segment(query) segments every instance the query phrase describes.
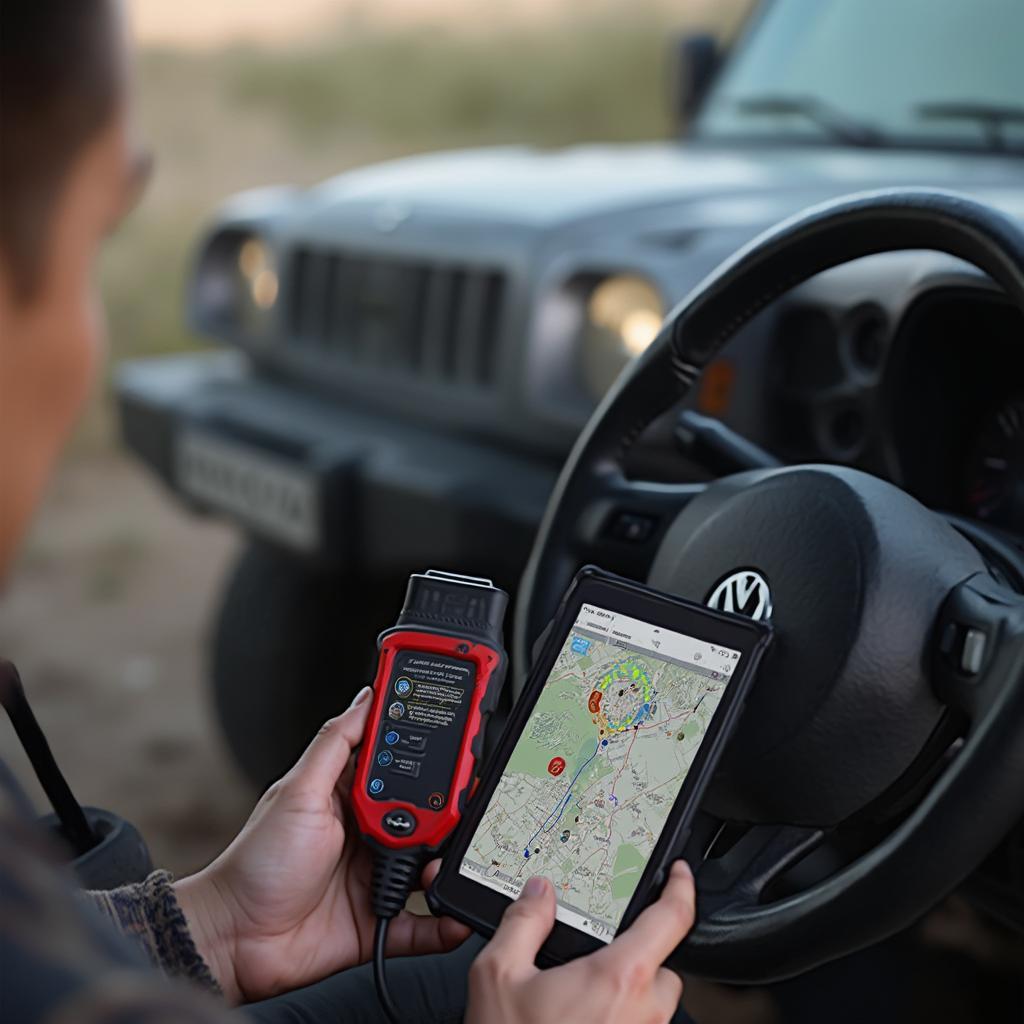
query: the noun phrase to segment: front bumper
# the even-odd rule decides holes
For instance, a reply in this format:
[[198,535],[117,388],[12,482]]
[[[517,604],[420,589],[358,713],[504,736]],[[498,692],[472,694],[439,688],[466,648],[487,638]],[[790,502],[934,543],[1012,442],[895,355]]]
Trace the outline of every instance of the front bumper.
[[322,567],[382,574],[429,566],[488,573],[513,583],[522,569],[558,469],[555,464],[381,416],[341,408],[286,383],[260,378],[239,353],[214,352],[129,362],[119,369],[115,383],[123,442],[181,498],[198,511],[216,513]]

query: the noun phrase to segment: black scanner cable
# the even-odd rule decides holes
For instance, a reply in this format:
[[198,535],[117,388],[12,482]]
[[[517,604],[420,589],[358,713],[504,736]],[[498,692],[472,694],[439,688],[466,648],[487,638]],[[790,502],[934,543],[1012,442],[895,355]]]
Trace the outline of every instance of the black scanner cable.
[[377,919],[374,935],[373,950],[373,976],[380,1004],[390,1024],[400,1024],[402,1017],[395,1003],[387,981],[385,963],[385,953],[387,934],[390,921],[402,910],[419,874],[422,858],[418,850],[396,851],[377,849],[375,857],[371,885],[372,907]]

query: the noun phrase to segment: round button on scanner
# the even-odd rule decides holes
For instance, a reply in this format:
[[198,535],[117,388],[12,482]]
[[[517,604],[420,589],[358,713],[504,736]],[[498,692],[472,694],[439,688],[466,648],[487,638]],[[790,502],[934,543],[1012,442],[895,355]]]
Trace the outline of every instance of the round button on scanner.
[[416,819],[408,812],[400,809],[387,812],[382,819],[383,827],[392,834],[402,836],[410,834],[416,827]]
[[442,809],[446,801],[445,795],[440,792],[435,792],[430,794],[427,801],[430,808],[437,810]]
[[398,701],[394,701],[389,708],[389,716],[393,719],[399,719],[405,715],[405,705]]
[[388,750],[382,750],[377,757],[377,763],[381,766],[387,766],[391,764],[394,759],[393,754]]
[[406,696],[411,691],[412,687],[411,681],[409,679],[402,677],[395,684],[395,692],[400,696]]
[[379,778],[373,778],[369,784],[369,791],[373,794],[378,794],[384,789],[384,782]]
[[390,730],[385,734],[384,739],[385,743],[389,745],[394,745],[400,740],[400,734],[394,730]]

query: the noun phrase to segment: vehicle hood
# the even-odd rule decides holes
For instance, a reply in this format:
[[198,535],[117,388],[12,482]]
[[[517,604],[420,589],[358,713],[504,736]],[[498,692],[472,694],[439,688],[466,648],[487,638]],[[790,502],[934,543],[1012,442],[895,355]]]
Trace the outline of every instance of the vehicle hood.
[[872,187],[927,186],[995,193],[986,197],[997,202],[1000,192],[1019,196],[1024,182],[1024,162],[1015,158],[978,155],[814,147],[727,148],[705,144],[664,142],[647,144],[579,146],[562,150],[510,147],[432,154],[398,160],[342,174],[311,190],[306,197],[312,215],[323,218],[334,208],[375,208],[383,231],[414,216],[430,214],[541,228],[691,200],[777,194],[781,205],[789,208],[792,196],[825,197]]

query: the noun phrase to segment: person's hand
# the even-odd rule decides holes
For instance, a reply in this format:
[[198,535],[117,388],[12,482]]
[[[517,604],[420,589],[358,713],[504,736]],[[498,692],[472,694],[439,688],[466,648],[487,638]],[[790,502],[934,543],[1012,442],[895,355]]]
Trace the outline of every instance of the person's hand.
[[661,965],[690,929],[694,919],[695,898],[692,873],[684,861],[675,862],[660,898],[640,914],[632,926],[603,949],[559,967],[540,970],[533,961],[555,922],[555,895],[550,883],[538,876],[529,879],[519,899],[506,909],[501,924],[470,970],[466,1024],[565,1024],[581,1020],[589,1024],[621,1024],[623,1020],[643,1024],[668,1021],[676,1011],[684,988],[679,975]]
[[[175,889],[196,944],[231,1002],[248,1002],[295,988],[370,959],[375,918],[371,909],[372,853],[359,839],[346,802],[354,773],[353,748],[360,742],[370,704],[368,686],[345,713],[325,724],[292,770],[265,792],[242,831],[223,854],[206,869],[177,883]],[[413,915],[404,910],[389,925],[387,955],[398,956],[441,952],[459,945],[470,930],[452,919]],[[435,861],[424,871],[423,884],[428,885],[438,869]]]

